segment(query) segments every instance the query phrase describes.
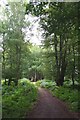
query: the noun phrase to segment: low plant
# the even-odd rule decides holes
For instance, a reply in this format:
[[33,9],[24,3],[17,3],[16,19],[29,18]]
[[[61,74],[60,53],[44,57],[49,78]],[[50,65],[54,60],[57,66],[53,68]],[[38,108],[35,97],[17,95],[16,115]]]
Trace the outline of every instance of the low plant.
[[28,114],[27,113],[31,110],[37,99],[37,94],[38,96],[37,92],[37,88],[28,80],[21,79],[20,81],[19,79],[19,83],[18,86],[13,86],[15,85],[8,86],[4,85],[2,91],[2,100],[3,98],[2,104],[3,118],[15,118],[26,117],[24,116]]

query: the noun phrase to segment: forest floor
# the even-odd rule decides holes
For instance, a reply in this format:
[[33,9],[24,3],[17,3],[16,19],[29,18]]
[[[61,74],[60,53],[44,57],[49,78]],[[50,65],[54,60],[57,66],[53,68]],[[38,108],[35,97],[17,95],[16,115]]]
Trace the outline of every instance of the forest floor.
[[55,97],[53,97],[49,91],[43,88],[39,88],[38,91],[39,96],[37,104],[36,104],[31,112],[30,111],[27,117],[28,118],[77,118],[79,117],[75,114],[69,111],[69,110],[67,106],[64,102],[60,100]]

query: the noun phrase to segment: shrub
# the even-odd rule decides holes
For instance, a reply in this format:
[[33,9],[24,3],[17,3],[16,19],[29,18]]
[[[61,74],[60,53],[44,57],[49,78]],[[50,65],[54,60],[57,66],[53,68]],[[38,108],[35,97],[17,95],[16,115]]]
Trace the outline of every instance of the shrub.
[[19,80],[19,85],[17,86],[3,86],[2,94],[3,102],[2,100],[3,108],[2,106],[3,114],[3,118],[16,118],[25,117],[25,113],[27,114],[33,106],[37,99],[37,89],[30,81],[25,79],[25,80],[23,79],[21,80]]

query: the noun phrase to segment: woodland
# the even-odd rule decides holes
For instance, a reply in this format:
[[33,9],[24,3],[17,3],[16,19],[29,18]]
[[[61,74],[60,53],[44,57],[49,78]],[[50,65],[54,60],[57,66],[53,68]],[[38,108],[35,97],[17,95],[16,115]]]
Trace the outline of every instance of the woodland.
[[[2,117],[5,118],[16,118],[25,117],[25,113],[27,115],[29,111],[31,111],[33,107],[36,103],[38,98],[38,87],[41,87],[49,90],[53,96],[55,96],[59,99],[65,102],[69,105],[69,109],[74,112],[80,112],[80,95],[79,97],[80,84],[79,73],[80,75],[79,58],[79,42],[80,44],[79,37],[79,18],[78,18],[80,10],[79,7],[79,3],[75,2],[76,3],[68,2],[31,2],[27,3],[23,2],[8,2],[2,10],[2,16],[5,16],[0,21],[0,37],[1,35],[0,44],[0,50],[2,53],[0,57],[0,66],[2,63],[2,76],[1,80],[2,90]],[[43,31],[42,36],[44,39],[42,40],[40,45],[37,45],[30,42],[30,40],[25,40],[26,33],[24,32],[27,27],[30,31],[31,29],[30,25],[32,24],[31,22],[25,19],[25,15],[31,15],[39,20],[40,29]],[[33,23],[34,25],[35,27],[35,23]],[[31,36],[33,36],[32,33]],[[1,104],[1,99],[0,102]]]

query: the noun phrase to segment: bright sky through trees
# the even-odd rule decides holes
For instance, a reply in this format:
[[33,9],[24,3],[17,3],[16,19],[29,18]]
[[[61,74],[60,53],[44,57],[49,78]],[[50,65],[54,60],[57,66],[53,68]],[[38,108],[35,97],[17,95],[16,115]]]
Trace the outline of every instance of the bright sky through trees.
[[30,22],[30,26],[28,27],[24,30],[26,34],[25,39],[26,40],[28,40],[34,44],[40,45],[42,40],[43,40],[42,35],[43,31],[40,26],[39,23],[39,18],[38,17],[34,17],[31,15],[25,15],[25,20]]
[[[28,20],[30,24],[29,27],[25,27],[25,30],[23,30],[25,33],[25,41],[29,40],[31,43],[35,44],[40,45],[42,40],[43,40],[42,35],[42,31],[43,31],[40,27],[39,22],[39,18],[38,17],[34,17],[30,15],[25,15],[25,19],[26,23]],[[0,14],[1,12],[0,16],[0,20],[3,21],[3,19],[5,19],[4,15],[3,14],[3,9],[5,6],[6,3],[7,5],[7,1],[5,0],[1,0],[0,3]]]

